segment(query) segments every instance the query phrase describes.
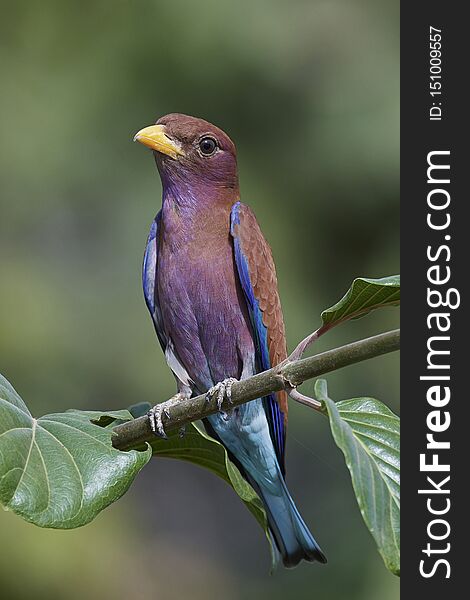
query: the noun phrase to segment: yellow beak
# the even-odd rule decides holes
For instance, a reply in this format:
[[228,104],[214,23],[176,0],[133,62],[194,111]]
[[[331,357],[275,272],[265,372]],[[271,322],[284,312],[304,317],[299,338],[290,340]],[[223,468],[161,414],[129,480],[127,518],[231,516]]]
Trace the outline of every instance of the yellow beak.
[[139,142],[155,151],[162,153],[169,156],[175,160],[178,156],[184,156],[184,153],[179,145],[165,134],[165,129],[163,125],[152,125],[141,130],[134,136],[134,140]]

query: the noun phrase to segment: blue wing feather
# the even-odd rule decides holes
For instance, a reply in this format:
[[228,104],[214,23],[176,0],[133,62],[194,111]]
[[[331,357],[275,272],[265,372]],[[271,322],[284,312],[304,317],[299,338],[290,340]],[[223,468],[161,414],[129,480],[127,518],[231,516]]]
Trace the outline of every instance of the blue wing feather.
[[155,287],[158,261],[159,228],[161,220],[161,210],[156,216],[151,225],[148,237],[143,261],[142,272],[142,281],[145,301],[153,321],[157,336],[164,352],[167,346],[167,341],[164,332],[161,320],[161,312]]
[[[254,334],[257,368],[260,372],[271,368],[267,336],[268,332],[263,320],[263,315],[251,281],[249,266],[240,241],[235,232],[234,225],[240,225],[239,211],[242,203],[238,202],[232,207],[231,216],[231,232],[234,242],[235,261],[241,285],[247,303]],[[269,424],[271,436],[282,472],[284,473],[285,436],[284,416],[273,393],[262,399]]]

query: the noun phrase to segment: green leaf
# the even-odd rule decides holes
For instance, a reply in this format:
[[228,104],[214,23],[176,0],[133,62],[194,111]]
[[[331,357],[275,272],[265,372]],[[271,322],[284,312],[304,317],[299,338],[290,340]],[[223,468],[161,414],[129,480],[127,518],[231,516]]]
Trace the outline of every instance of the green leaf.
[[321,316],[323,321],[323,326],[331,327],[346,320],[359,318],[373,310],[381,307],[390,306],[397,306],[400,302],[400,276],[396,275],[378,279],[356,278],[348,291],[338,303],[322,312]]
[[151,459],[151,450],[123,452],[113,448],[111,443],[112,433],[110,429],[99,426],[95,422],[125,421],[133,418],[128,411],[95,412],[74,410],[44,416],[38,419],[34,419],[25,404],[6,379],[0,375],[0,503],[26,520],[42,527],[67,529],[81,526],[90,522],[105,508],[125,493],[139,471]]
[[189,425],[183,438],[176,434],[165,440],[158,438],[138,449],[124,452],[112,447],[112,428],[118,424],[145,414],[151,406],[147,403],[141,403],[126,410],[101,412],[71,410],[34,419],[23,401],[6,379],[0,375],[0,502],[26,520],[42,527],[68,529],[88,524],[100,512],[125,493],[140,470],[150,459],[152,455],[183,460],[208,469],[220,477],[231,486],[257,520],[269,540],[273,561],[275,556],[268,529],[266,513],[257,494],[241,475],[239,470],[230,460],[224,447],[193,424]]
[[326,380],[317,380],[315,387],[316,397],[324,403],[324,411],[329,417],[332,434],[337,445],[343,452],[347,466],[350,472],[353,486],[362,516],[376,542],[380,553],[388,569],[396,575],[400,575],[400,439],[399,418],[382,403],[372,398],[356,398],[335,403],[327,396]]

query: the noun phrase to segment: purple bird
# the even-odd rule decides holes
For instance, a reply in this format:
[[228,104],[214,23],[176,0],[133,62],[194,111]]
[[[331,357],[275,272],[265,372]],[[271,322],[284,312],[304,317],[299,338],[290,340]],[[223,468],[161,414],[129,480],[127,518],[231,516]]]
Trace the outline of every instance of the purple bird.
[[[251,209],[240,202],[235,144],[223,131],[204,120],[180,114],[168,114],[137,133],[134,139],[153,150],[163,187],[163,204],[151,225],[143,265],[143,284],[145,299],[167,362],[176,377],[178,392],[167,407],[182,398],[205,393],[217,394],[219,409],[225,396],[230,401],[232,383],[277,365],[287,357],[284,325],[272,253]],[[287,418],[287,394],[283,391],[208,417],[203,421],[208,433],[223,444],[243,475],[261,497],[265,508],[271,533],[285,566],[293,567],[303,559],[325,563],[326,559],[301,517],[286,487],[284,458]],[[162,405],[158,405],[149,413],[154,433],[165,436],[161,418]]]

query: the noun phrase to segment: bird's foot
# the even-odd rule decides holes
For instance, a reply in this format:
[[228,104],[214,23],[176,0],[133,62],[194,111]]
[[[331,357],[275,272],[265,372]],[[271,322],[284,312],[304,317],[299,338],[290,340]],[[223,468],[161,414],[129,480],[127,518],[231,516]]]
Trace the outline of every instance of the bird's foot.
[[217,394],[217,402],[218,410],[221,410],[224,399],[226,398],[229,403],[233,402],[231,398],[232,394],[232,387],[233,383],[237,382],[238,380],[234,378],[227,378],[220,382],[219,382],[209,389],[206,394],[206,400],[209,401]]
[[[156,435],[164,439],[169,439],[164,429],[162,418],[163,415],[170,419],[170,410],[181,401],[187,398],[187,394],[179,392],[166,401],[158,404],[148,411],[148,415],[152,432]],[[183,427],[179,432],[181,437],[184,437],[185,428]]]

